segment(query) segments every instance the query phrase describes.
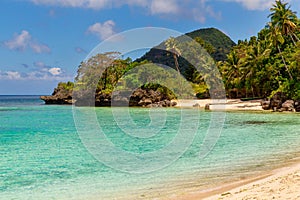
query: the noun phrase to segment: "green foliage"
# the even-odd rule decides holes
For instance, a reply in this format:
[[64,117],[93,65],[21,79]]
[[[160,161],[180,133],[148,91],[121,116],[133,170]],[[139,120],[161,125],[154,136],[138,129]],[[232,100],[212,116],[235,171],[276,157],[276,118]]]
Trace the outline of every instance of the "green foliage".
[[74,84],[73,82],[69,81],[68,82],[64,83],[66,82],[59,82],[58,84],[58,88],[69,91],[72,90],[73,90]]
[[[208,51],[216,61],[222,61],[226,60],[227,55],[235,44],[229,37],[219,30],[214,28],[209,28],[205,29],[201,29],[185,34],[189,36],[194,39],[201,38],[205,43],[203,47],[208,50]],[[213,49],[210,48],[213,47]]]
[[[269,97],[279,91],[285,93],[289,98],[298,99],[299,97],[299,81],[300,73],[299,69],[300,45],[299,39],[300,31],[299,20],[294,12],[290,10],[288,4],[280,0],[277,0],[271,9],[270,8],[271,13],[269,16],[272,20],[258,33],[257,37],[253,37],[248,41],[239,41],[237,46],[231,51],[224,62],[219,62],[219,67],[222,73],[227,91],[229,97],[246,97],[250,96],[255,97]],[[235,91],[235,95],[232,95],[232,91]]]

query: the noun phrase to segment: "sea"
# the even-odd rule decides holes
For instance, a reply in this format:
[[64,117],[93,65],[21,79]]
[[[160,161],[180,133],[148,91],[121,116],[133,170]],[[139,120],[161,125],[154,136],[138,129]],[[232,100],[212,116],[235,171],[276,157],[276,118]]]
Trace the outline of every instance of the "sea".
[[73,200],[150,199],[176,199],[176,195],[205,191],[227,184],[263,174],[271,170],[297,161],[300,154],[300,115],[296,113],[248,112],[208,112],[200,109],[167,108],[156,109],[152,108],[102,107],[97,108],[87,107],[77,107],[70,105],[46,105],[36,96],[0,96],[0,200],[23,200],[48,199]]

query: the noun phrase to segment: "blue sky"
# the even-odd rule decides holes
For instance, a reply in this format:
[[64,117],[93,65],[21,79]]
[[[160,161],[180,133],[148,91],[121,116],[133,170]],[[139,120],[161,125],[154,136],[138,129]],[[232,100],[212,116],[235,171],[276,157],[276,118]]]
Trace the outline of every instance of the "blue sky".
[[[114,34],[137,28],[150,27],[161,27],[184,33],[201,28],[214,27],[219,29],[228,35],[235,41],[248,38],[258,32],[268,21],[269,9],[274,0],[122,0],[1,0],[0,5],[1,16],[0,21],[1,28],[0,37],[0,95],[9,94],[51,94],[58,82],[62,81],[73,80],[78,66],[96,46],[107,38]],[[292,10],[300,12],[299,0],[289,0]],[[153,46],[158,42],[149,36],[140,36],[140,39],[153,41]]]

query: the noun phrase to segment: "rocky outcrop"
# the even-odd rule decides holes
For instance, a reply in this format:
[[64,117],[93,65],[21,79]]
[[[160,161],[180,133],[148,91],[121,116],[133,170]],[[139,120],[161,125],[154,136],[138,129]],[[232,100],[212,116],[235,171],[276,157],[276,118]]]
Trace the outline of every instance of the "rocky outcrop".
[[284,102],[281,107],[279,111],[292,111],[290,112],[294,111],[295,107],[294,109],[294,103],[296,103],[292,100],[288,100]]
[[269,110],[271,108],[270,105],[270,101],[268,100],[263,100],[261,103],[262,109],[267,110]]
[[138,89],[134,91],[134,92],[131,96],[130,101],[130,105],[133,106],[153,107],[170,107],[172,106],[171,99],[170,97],[158,91],[155,91],[151,89],[149,90]]
[[39,98],[45,102],[45,104],[72,104],[73,102],[72,98],[73,97],[69,96],[66,98],[58,96],[42,96]]
[[300,112],[300,100],[296,100],[294,103],[294,108],[296,112]]
[[270,108],[274,110],[272,111],[277,111],[277,110],[282,108],[282,104],[287,100],[287,98],[285,94],[281,92],[277,92],[270,100]]
[[40,98],[45,101],[46,104],[70,104],[74,103],[77,106],[95,106],[99,107],[106,106],[126,106],[149,107],[171,107],[176,105],[176,102],[171,102],[171,98],[166,95],[161,93],[161,92],[149,89],[142,89],[140,88],[136,90],[131,94],[131,91],[117,91],[112,94],[109,94],[100,92],[96,94],[93,99],[93,95],[80,93],[81,94],[73,94],[74,96],[73,100],[71,91],[66,91],[58,87],[53,92],[52,96],[41,96]]
[[274,111],[285,112],[283,111],[294,112],[300,112],[300,100],[296,101],[287,99],[286,95],[285,94],[281,92],[277,92],[270,100],[263,100],[261,103],[262,107],[264,110],[268,110],[272,109]]
[[72,98],[72,89],[68,88],[67,85],[68,84],[61,83],[59,84],[58,84],[57,88],[55,88],[51,96],[42,96],[39,98],[45,102],[45,104],[71,104],[74,102]]

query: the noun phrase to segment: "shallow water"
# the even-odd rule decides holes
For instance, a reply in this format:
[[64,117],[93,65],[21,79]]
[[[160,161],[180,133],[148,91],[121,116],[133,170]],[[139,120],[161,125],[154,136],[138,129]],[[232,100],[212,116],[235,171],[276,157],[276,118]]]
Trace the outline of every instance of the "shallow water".
[[[231,180],[236,180],[268,170],[284,164],[300,153],[300,114],[293,114],[249,112],[245,113],[239,112],[218,113],[221,117],[226,115],[224,124],[220,121],[218,125],[222,125],[222,131],[213,148],[204,159],[199,154],[203,148],[203,142],[208,130],[218,129],[211,124],[212,117],[216,121],[220,118],[214,118],[215,113],[188,109],[169,109],[151,112],[153,118],[149,117],[149,109],[130,108],[129,112],[132,121],[123,120],[128,108],[95,108],[80,108],[74,113],[71,106],[51,106],[45,105],[35,96],[0,96],[0,199],[124,199],[128,198],[145,199],[175,194],[179,191],[195,187],[200,190],[215,186]],[[98,137],[92,134],[95,118],[107,141],[111,143],[115,149],[101,148],[97,155],[91,155],[92,151],[85,141],[93,141],[90,146],[101,142]],[[134,154],[140,163],[129,156]],[[89,119],[91,109],[95,116]],[[160,152],[169,145],[169,150]],[[146,157],[151,151],[153,156]],[[178,130],[182,130],[182,136]]]

